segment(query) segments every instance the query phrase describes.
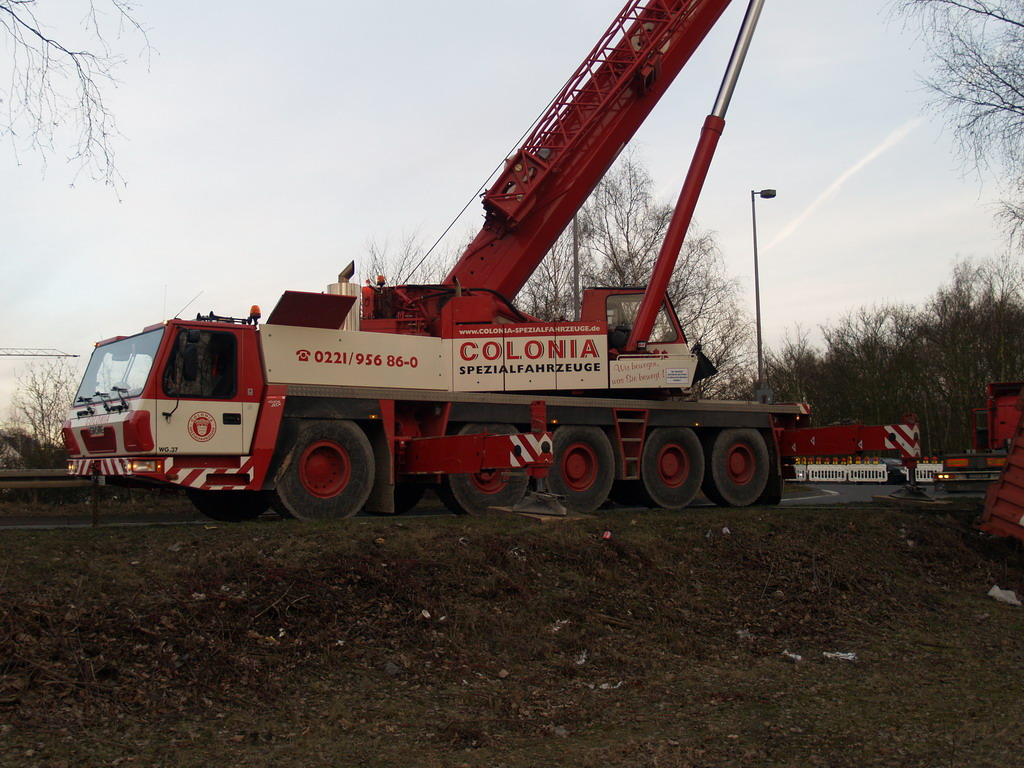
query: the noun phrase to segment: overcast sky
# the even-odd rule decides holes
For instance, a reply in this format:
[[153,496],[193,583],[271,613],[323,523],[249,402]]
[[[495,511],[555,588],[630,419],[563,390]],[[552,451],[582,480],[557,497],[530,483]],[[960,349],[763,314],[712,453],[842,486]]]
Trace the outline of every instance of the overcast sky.
[[[412,233],[431,243],[472,197],[599,38],[621,7],[621,0],[519,0],[513,4],[458,0],[378,4],[314,0],[300,4],[180,0],[139,5],[154,53],[142,59],[137,36],[112,42],[130,57],[108,99],[122,133],[116,163],[128,186],[117,191],[74,175],[57,154],[46,162],[0,143],[0,244],[5,274],[0,291],[0,346],[57,348],[87,357],[95,340],[134,333],[177,312],[202,292],[186,311],[242,316],[257,302],[267,315],[283,289],[321,291],[351,259],[362,264],[369,241],[396,243]],[[850,3],[768,0],[696,216],[701,227],[717,232],[729,272],[743,279],[753,308],[750,190],[776,187],[777,199],[758,202],[762,311],[767,345],[798,324],[813,330],[858,307],[887,299],[918,304],[945,281],[956,258],[993,256],[1003,245],[990,217],[996,189],[973,176],[964,177],[940,121],[926,115],[919,77],[926,70],[923,48],[887,11],[887,0]],[[675,200],[703,119],[712,106],[746,3],[736,0],[637,136],[641,155],[665,200]],[[16,371],[24,370],[26,359],[0,358],[0,416],[5,414]],[[474,201],[461,232],[480,224],[481,210]]]

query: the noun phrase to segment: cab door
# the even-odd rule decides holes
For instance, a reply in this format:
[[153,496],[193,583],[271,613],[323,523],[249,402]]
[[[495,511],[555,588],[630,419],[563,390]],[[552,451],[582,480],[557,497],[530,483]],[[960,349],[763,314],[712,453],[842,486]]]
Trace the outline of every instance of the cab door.
[[258,407],[251,388],[243,388],[240,378],[243,369],[244,346],[240,329],[178,327],[161,374],[161,399],[158,404],[156,419],[156,440],[158,453],[174,455],[243,455],[247,453]]

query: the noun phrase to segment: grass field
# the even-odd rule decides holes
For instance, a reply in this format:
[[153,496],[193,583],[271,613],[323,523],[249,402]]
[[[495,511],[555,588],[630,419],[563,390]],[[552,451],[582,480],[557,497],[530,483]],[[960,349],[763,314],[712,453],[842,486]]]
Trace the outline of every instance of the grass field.
[[698,509],[686,514],[621,512],[545,525],[521,518],[356,519],[323,525],[287,521],[250,524],[3,532],[0,536],[0,764],[7,766],[601,766],[1006,766],[1023,763],[1024,717],[1019,704],[1024,676],[1024,610],[986,596],[993,584],[1024,594],[1024,558],[1017,543],[984,537],[971,528],[975,509],[963,505],[922,512],[867,506],[820,511],[789,509]]

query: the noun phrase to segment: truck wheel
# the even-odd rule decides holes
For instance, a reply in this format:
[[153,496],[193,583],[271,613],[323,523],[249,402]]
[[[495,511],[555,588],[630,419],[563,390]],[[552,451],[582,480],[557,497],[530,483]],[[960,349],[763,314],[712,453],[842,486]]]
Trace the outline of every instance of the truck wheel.
[[395,514],[403,514],[412,510],[421,501],[426,489],[425,485],[405,483],[398,483],[394,489],[394,500]]
[[761,496],[765,489],[769,473],[769,459],[767,447],[760,433],[751,428],[735,429],[723,429],[716,435],[707,454],[702,490],[709,500],[720,506],[748,506],[755,503]]
[[609,499],[617,504],[628,507],[641,506],[650,508],[654,506],[643,487],[642,481],[636,479],[622,480],[617,479],[613,483],[608,495]]
[[651,506],[677,512],[687,507],[697,495],[704,477],[704,458],[701,444],[695,433],[690,428],[658,428],[653,431],[646,440],[641,460],[641,476],[643,491]]
[[200,513],[209,518],[221,522],[239,522],[255,519],[268,510],[271,504],[271,499],[268,493],[260,491],[242,491],[224,490],[220,491],[189,489],[185,493],[193,505]]
[[357,425],[349,421],[323,421],[309,423],[302,427],[291,453],[284,462],[276,487],[276,502],[294,517],[303,520],[319,520],[349,517],[358,513],[369,496],[374,480],[374,459],[369,440]]
[[615,465],[613,450],[605,433],[596,427],[570,425],[558,427],[554,433],[553,444],[554,464],[549,473],[548,486],[551,492],[565,497],[565,505],[568,511],[584,514],[593,512],[607,499],[614,479]]
[[[456,474],[444,476],[437,490],[438,496],[449,510],[458,515],[481,515],[487,512],[488,507],[512,507],[524,497],[529,481],[525,474],[509,474],[509,470],[486,470],[475,474]],[[470,423],[463,426],[457,434],[477,434],[485,431],[491,434],[515,434],[519,431],[509,424],[492,424]]]
[[769,479],[764,490],[756,503],[758,505],[779,505],[784,495],[785,482],[781,476],[777,471]]

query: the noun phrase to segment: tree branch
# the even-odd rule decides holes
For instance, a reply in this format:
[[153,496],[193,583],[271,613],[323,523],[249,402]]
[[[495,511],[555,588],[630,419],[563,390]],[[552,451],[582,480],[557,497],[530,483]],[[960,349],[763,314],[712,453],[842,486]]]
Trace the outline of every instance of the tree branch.
[[[77,166],[75,177],[84,172],[108,184],[123,183],[115,164],[114,140],[119,135],[114,117],[104,98],[105,87],[116,85],[115,70],[126,61],[123,56],[112,53],[107,41],[101,5],[113,10],[119,36],[126,31],[137,33],[143,39],[143,52],[151,50],[146,32],[134,15],[135,6],[128,0],[89,0],[81,26],[98,47],[96,51],[71,46],[46,31],[47,27],[37,14],[36,0],[0,0],[0,36],[5,36],[9,42],[11,78],[7,87],[0,85],[0,136],[8,138],[17,158],[25,151],[37,152],[45,167],[47,158],[61,142],[69,147],[67,162]],[[77,132],[73,139],[63,137],[67,131]]]

